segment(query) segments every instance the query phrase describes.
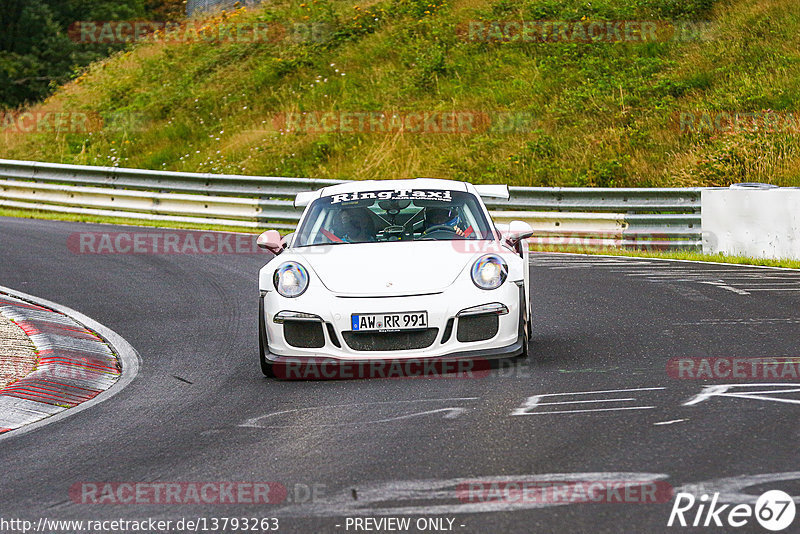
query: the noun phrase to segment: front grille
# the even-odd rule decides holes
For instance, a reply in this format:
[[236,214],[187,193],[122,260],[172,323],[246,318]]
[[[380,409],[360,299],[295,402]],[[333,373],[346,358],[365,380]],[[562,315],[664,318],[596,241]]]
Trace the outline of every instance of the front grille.
[[492,338],[497,334],[499,327],[499,317],[496,313],[468,316],[458,318],[457,335],[458,342],[472,342],[488,340]]
[[352,349],[358,351],[388,351],[422,349],[431,346],[437,338],[439,328],[430,328],[425,330],[392,332],[369,332],[363,333],[347,331],[341,332],[346,344]]
[[283,334],[287,344],[294,347],[301,348],[320,348],[325,345],[325,341],[322,323],[314,321],[297,321],[285,320],[283,324]]

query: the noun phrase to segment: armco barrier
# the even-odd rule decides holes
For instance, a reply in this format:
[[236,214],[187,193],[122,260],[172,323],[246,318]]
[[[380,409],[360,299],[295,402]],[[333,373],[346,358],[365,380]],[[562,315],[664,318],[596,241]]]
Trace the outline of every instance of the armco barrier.
[[497,221],[505,221],[514,218],[529,221],[540,237],[539,242],[548,244],[612,245],[641,248],[699,249],[701,241],[701,188],[579,188],[511,187],[511,199],[501,202],[491,201],[487,203]]
[[[66,165],[0,159],[0,207],[171,222],[186,222],[254,228],[290,229],[295,227],[301,212],[293,207],[293,198],[298,193],[336,184],[342,181],[300,178],[241,176]],[[550,244],[609,245],[682,249],[699,249],[701,245],[701,188],[681,188],[671,189],[510,187],[511,197],[508,201],[491,199],[487,204],[494,218],[501,222],[517,219],[528,221],[538,233],[534,242]]]

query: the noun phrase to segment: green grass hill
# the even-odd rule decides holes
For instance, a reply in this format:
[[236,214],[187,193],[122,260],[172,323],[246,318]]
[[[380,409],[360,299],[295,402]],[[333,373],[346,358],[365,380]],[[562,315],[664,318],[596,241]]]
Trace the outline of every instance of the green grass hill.
[[[0,157],[65,163],[235,174],[361,179],[425,176],[514,185],[649,187],[720,185],[751,181],[800,186],[800,13],[795,0],[391,0],[368,1],[309,0],[305,3],[278,0],[194,20],[165,39],[164,31],[92,66],[33,109],[4,112],[0,133]],[[25,110],[38,118],[49,112],[88,116],[87,127],[48,133],[46,124],[29,132],[14,131]],[[640,21],[594,42],[580,35],[585,29],[614,27],[613,21]],[[560,27],[552,38],[542,40],[535,29]]]

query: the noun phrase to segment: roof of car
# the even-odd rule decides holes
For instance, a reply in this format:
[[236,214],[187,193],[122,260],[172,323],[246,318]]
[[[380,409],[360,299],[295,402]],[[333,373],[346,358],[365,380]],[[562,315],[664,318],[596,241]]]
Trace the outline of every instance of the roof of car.
[[442,179],[422,178],[414,179],[380,180],[357,181],[353,181],[327,187],[320,190],[320,196],[331,196],[329,195],[351,192],[374,191],[392,189],[396,190],[403,189],[417,189],[440,190],[463,191],[467,191],[467,184],[464,182]]
[[507,184],[483,184],[475,185],[465,182],[451,180],[424,178],[415,179],[383,180],[357,181],[347,182],[327,187],[314,191],[304,191],[297,194],[294,201],[294,208],[304,207],[322,196],[338,195],[356,192],[396,190],[447,190],[468,192],[484,198],[501,199],[508,200],[510,196],[510,190]]
[[321,197],[345,193],[371,191],[409,189],[444,190],[461,191],[469,191],[468,183],[464,182],[443,179],[421,178],[414,179],[380,180],[350,181],[317,190],[297,193],[294,203],[294,207],[302,207]]

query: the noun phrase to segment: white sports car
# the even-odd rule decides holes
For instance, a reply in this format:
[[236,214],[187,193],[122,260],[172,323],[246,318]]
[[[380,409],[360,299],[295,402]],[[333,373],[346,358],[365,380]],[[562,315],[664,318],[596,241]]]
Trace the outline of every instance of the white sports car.
[[409,180],[355,181],[296,195],[295,205],[305,207],[296,231],[283,238],[273,229],[259,235],[258,245],[276,254],[259,272],[260,305],[259,310],[260,364],[266,376],[285,376],[275,370],[281,363],[328,360],[337,364],[380,360],[461,359],[526,356],[531,333],[527,241],[532,232],[529,224],[517,220],[506,225],[495,225],[481,197],[509,198],[507,185],[479,185],[439,179],[415,179]]

